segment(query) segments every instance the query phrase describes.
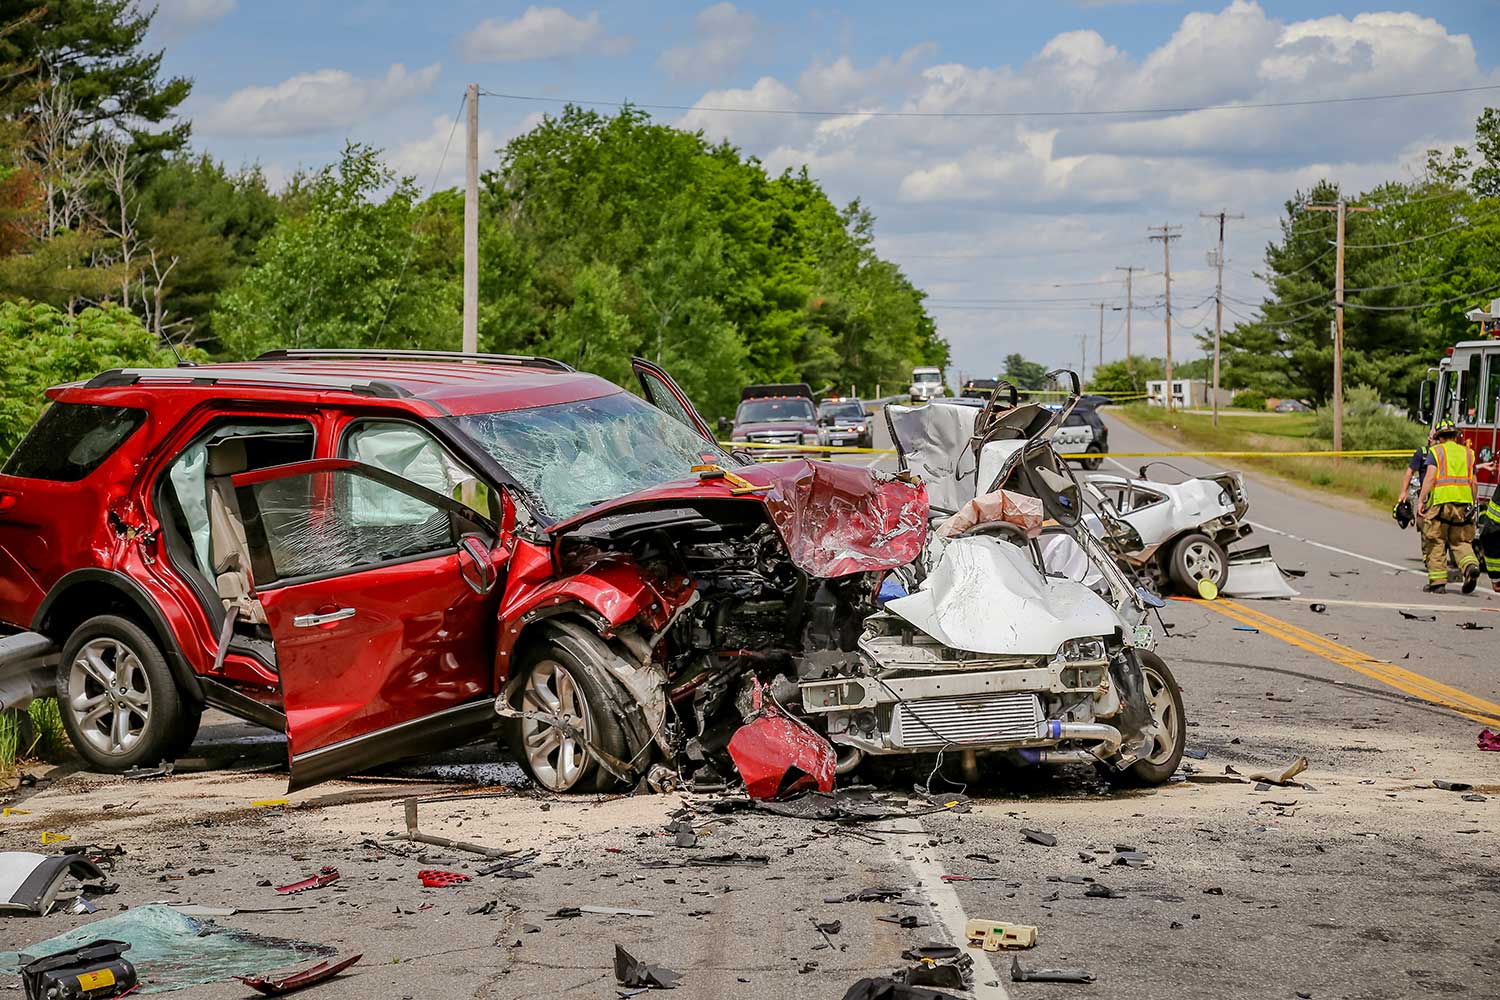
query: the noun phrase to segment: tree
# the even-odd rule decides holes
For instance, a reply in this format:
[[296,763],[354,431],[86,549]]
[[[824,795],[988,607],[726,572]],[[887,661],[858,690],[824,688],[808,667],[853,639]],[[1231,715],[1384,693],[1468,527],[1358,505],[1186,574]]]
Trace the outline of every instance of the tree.
[[0,115],[13,118],[31,113],[39,96],[56,84],[65,85],[79,104],[81,128],[88,131],[106,125],[130,136],[134,154],[149,155],[182,148],[190,133],[190,123],[175,118],[176,109],[188,96],[192,82],[182,77],[161,78],[162,52],[144,50],[146,35],[155,12],[155,4],[141,4],[133,0],[0,0],[0,65],[6,68],[0,79]]
[[[219,297],[212,321],[221,346],[231,357],[247,357],[275,347],[402,347],[424,349],[455,349],[460,333],[459,294],[453,261],[432,262],[427,255],[434,233],[422,225],[426,212],[409,177],[398,182],[373,148],[350,143],[337,166],[323,169],[309,181],[306,212],[281,218],[257,249],[255,265]],[[372,198],[395,183],[394,189],[380,202]]]
[[1092,393],[1119,395],[1141,395],[1145,393],[1147,381],[1164,379],[1164,363],[1162,359],[1142,356],[1134,356],[1128,359],[1123,359],[1096,366],[1086,389]]
[[1022,390],[1041,390],[1049,388],[1048,368],[1044,365],[1026,360],[1019,352],[1005,356],[1003,378]]

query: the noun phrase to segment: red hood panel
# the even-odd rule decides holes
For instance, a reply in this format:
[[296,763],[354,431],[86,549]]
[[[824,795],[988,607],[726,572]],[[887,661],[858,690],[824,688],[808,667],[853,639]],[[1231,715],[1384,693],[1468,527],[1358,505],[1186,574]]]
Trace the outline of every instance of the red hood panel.
[[863,572],[889,570],[911,563],[922,550],[928,527],[928,501],[924,486],[914,486],[862,466],[796,459],[731,470],[754,485],[770,485],[771,490],[735,495],[725,480],[682,479],[621,497],[551,526],[548,531],[557,536],[606,515],[707,498],[761,503],[783,539],[791,561],[811,577],[832,578]]

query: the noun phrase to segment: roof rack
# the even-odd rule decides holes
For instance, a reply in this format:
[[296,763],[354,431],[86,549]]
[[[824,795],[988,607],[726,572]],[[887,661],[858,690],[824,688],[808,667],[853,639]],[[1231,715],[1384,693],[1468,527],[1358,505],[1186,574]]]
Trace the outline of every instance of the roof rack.
[[316,376],[281,373],[237,373],[230,375],[218,375],[207,369],[195,374],[179,374],[181,369],[111,369],[94,376],[84,383],[84,388],[104,388],[134,386],[151,379],[161,387],[204,387],[230,385],[256,387],[309,388],[350,392],[355,394],[380,398],[407,398],[414,394],[396,383],[378,379],[359,379],[332,383]]
[[547,357],[448,351],[431,351],[395,349],[275,349],[262,353],[254,361],[331,360],[377,360],[458,362],[540,368],[563,372],[575,371],[571,365]]

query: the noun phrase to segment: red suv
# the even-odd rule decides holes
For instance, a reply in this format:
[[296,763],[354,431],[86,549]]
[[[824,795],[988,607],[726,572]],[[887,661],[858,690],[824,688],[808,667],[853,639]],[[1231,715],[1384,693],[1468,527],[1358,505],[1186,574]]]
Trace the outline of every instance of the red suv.
[[735,704],[753,677],[775,691],[809,670],[834,671],[837,650],[850,650],[885,571],[912,561],[924,541],[928,507],[921,487],[864,469],[798,460],[748,467],[716,446],[709,427],[667,375],[644,360],[634,364],[648,403],[605,380],[545,358],[440,353],[285,350],[246,363],[115,371],[47,392],[52,403],[0,473],[0,635],[0,708],[56,693],[71,741],[90,765],[112,772],[174,756],[191,744],[206,706],[287,732],[293,789],[379,763],[484,737],[503,719],[512,749],[541,784],[552,789],[601,788],[642,775],[653,757],[723,748],[723,706]]

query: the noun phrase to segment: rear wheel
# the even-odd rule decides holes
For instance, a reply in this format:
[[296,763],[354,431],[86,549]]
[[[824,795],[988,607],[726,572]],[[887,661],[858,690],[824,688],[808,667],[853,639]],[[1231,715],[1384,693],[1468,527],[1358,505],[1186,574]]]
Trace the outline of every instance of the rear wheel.
[[554,792],[609,790],[618,780],[599,764],[583,740],[618,759],[628,755],[626,736],[611,710],[608,698],[591,675],[567,650],[551,643],[537,650],[524,669],[527,673],[519,694],[521,711],[558,717],[568,728],[560,728],[541,718],[519,718],[510,720],[510,743],[527,772],[542,787]]
[[1103,457],[1103,449],[1097,444],[1090,444],[1086,449],[1086,453],[1094,457],[1082,459],[1081,463],[1084,468],[1091,471],[1096,470],[1102,465]]
[[117,616],[104,615],[87,620],[74,631],[63,648],[58,674],[58,697],[63,724],[76,750],[93,769],[116,773],[174,756],[191,721],[193,731],[186,734],[189,745],[196,730],[196,712],[186,710],[164,657],[156,642],[134,622]]
[[1195,596],[1199,593],[1199,583],[1204,580],[1210,580],[1218,590],[1222,591],[1228,576],[1228,560],[1224,549],[1207,536],[1199,533],[1192,533],[1184,536],[1175,543],[1169,557],[1169,573],[1173,581],[1184,594]]
[[1156,730],[1156,743],[1150,756],[1138,761],[1123,771],[1115,771],[1110,777],[1116,784],[1136,786],[1152,786],[1164,783],[1176,772],[1184,752],[1187,727],[1181,691],[1171,671],[1160,657],[1149,651],[1138,651],[1137,655],[1143,677],[1145,693]]

